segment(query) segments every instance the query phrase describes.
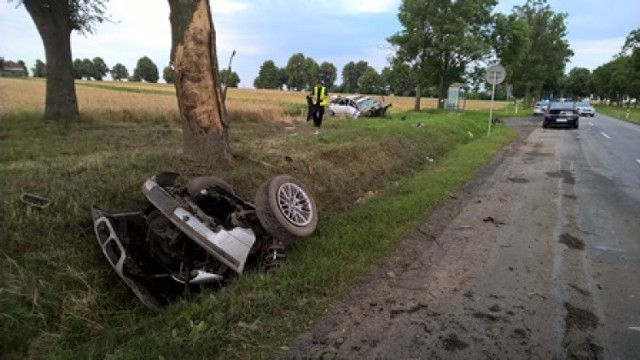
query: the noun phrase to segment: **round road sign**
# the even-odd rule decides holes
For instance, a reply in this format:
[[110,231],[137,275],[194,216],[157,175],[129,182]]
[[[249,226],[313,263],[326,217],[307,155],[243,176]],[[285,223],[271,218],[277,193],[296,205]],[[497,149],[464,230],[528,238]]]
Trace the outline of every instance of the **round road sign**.
[[485,74],[485,78],[489,84],[494,85],[500,84],[501,83],[505,80],[506,76],[506,70],[500,65],[493,65],[487,69]]

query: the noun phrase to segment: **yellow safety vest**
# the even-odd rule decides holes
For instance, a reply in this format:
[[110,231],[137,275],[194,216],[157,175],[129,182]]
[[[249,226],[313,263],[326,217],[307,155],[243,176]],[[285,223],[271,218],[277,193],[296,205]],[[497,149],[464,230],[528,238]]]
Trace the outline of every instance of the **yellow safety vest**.
[[[313,103],[317,105],[325,106],[328,105],[328,98],[326,95],[326,87],[324,86],[319,87],[315,86],[314,85],[313,92]],[[320,103],[318,105],[318,98],[320,99]]]

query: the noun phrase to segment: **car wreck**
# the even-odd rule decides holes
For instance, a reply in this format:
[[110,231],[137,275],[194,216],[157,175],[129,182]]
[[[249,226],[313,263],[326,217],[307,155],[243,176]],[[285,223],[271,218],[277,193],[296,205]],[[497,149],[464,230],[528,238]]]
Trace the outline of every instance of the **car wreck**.
[[91,209],[95,232],[103,253],[120,278],[147,307],[159,311],[172,300],[199,289],[203,285],[220,286],[227,279],[242,273],[248,263],[267,269],[279,265],[285,246],[310,235],[315,231],[318,220],[316,204],[311,194],[301,182],[288,175],[275,176],[264,182],[255,195],[254,203],[247,202],[236,195],[230,185],[215,176],[198,177],[183,183],[177,173],[164,172],[145,180],[141,188],[149,204],[142,211],[110,213],[96,206]]
[[329,111],[331,116],[346,115],[353,118],[364,117],[385,117],[388,110],[392,105],[384,102],[384,100],[381,102],[375,100],[369,96],[361,95],[355,96],[339,96],[331,100],[329,107]]

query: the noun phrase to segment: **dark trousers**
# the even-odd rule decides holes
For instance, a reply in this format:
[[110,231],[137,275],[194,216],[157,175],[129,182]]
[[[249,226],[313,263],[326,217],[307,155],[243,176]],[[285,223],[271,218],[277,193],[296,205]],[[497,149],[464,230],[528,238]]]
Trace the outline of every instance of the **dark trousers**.
[[324,106],[318,105],[313,105],[311,109],[312,116],[315,128],[316,127],[321,127],[323,119],[324,111]]

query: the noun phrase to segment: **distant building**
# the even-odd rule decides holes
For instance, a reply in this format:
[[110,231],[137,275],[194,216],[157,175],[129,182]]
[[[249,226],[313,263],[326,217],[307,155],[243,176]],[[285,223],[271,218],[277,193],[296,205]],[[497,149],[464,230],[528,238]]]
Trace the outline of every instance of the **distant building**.
[[27,74],[24,68],[19,64],[15,62],[11,61],[5,61],[4,58],[0,57],[0,77],[26,77]]

